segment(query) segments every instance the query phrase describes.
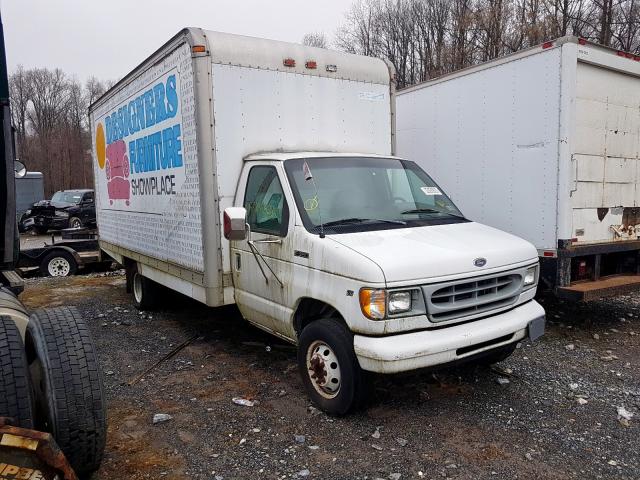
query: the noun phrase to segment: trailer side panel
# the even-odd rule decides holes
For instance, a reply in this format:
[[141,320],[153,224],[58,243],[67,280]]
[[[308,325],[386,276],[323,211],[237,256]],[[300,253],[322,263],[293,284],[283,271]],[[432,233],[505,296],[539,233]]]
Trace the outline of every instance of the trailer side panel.
[[434,81],[397,96],[397,124],[398,154],[420,164],[449,194],[468,218],[524,237],[540,249],[556,249],[558,172],[561,48],[557,47],[496,64],[470,73]]
[[204,269],[202,231],[200,213],[199,173],[197,152],[193,69],[190,46],[185,41],[169,49],[161,60],[142,70],[98,104],[91,112],[97,219],[102,241],[197,272]]

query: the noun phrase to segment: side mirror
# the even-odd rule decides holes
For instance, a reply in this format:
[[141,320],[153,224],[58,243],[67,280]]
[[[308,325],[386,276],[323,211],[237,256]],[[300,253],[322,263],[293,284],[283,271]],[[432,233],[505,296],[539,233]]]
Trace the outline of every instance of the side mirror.
[[224,222],[224,235],[227,240],[243,240],[247,238],[246,218],[247,214],[246,209],[242,207],[229,207],[224,210],[223,220]]
[[14,174],[15,178],[21,178],[25,176],[27,172],[26,166],[21,162],[17,160],[14,163]]

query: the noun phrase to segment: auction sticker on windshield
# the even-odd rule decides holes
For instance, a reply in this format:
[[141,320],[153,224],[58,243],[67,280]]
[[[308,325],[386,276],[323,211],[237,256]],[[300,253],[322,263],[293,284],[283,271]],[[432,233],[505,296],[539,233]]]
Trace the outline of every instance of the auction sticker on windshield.
[[421,187],[421,189],[425,195],[432,196],[438,195],[442,195],[441,191],[436,187]]

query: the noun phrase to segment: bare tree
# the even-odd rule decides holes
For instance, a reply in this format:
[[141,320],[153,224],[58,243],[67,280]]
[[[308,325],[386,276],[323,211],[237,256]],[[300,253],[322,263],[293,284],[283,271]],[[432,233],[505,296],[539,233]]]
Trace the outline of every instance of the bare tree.
[[100,81],[96,77],[92,76],[87,80],[85,85],[85,89],[87,93],[87,101],[88,105],[93,104],[97,99],[103,95],[107,88],[104,82]]
[[59,69],[26,69],[19,67],[10,77],[14,122],[18,131],[19,152],[31,170],[43,171],[45,178],[45,193],[50,196],[55,190],[91,186],[92,182],[88,112],[88,105],[97,99],[105,90],[104,83],[92,77],[84,86],[78,81],[68,77]]
[[322,32],[311,32],[313,33],[308,33],[304,35],[302,40],[302,44],[308,46],[322,48],[328,48],[328,40],[326,35]]
[[16,129],[19,143],[23,140],[27,132],[28,112],[32,94],[32,87],[29,72],[25,70],[23,66],[19,65],[15,73],[11,76],[9,84],[12,106],[11,110],[13,123]]

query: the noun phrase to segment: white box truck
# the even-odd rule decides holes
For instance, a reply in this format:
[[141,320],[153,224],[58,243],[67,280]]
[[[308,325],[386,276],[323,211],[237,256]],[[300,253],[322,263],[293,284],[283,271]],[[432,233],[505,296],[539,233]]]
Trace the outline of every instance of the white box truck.
[[303,381],[314,403],[330,413],[343,414],[367,397],[366,372],[394,373],[480,357],[491,363],[507,357],[521,340],[538,338],[544,332],[544,311],[534,298],[538,274],[538,254],[532,244],[506,233],[467,220],[432,179],[413,162],[393,157],[393,74],[382,60],[322,49],[189,28],[183,30],[91,106],[97,217],[102,249],[124,265],[137,307],[152,307],[163,285],[213,307],[235,303],[245,320],[298,346],[298,360]]
[[456,203],[470,218],[525,238],[535,245],[540,255],[543,284],[562,297],[578,300],[588,300],[640,287],[640,57],[593,44],[575,37],[566,37],[492,61],[456,72],[397,92],[397,136],[398,154],[415,160],[445,188]]

